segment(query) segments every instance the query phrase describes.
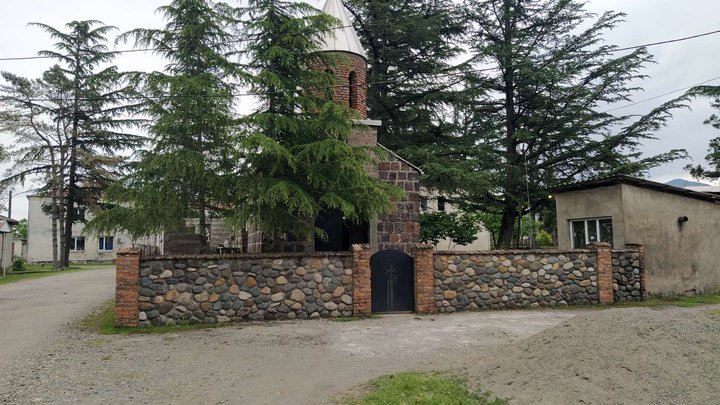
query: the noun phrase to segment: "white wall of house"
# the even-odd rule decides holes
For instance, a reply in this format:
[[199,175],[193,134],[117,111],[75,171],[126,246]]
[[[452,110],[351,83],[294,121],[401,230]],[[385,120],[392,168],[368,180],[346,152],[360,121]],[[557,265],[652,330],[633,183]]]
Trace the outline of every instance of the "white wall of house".
[[[476,251],[491,250],[492,240],[490,232],[483,227],[481,229],[476,235],[476,239],[471,244],[465,245],[459,245],[454,243],[449,239],[440,240],[436,245],[437,250],[472,251]],[[425,201],[421,205],[421,213],[435,212],[442,210],[449,212],[455,212],[459,210],[448,202],[440,203],[439,196],[427,192],[423,192],[420,197]]]
[[12,241],[13,237],[12,233],[0,232],[0,275],[2,275],[1,269],[5,269],[6,273],[10,271],[10,266],[12,262]]
[[[113,261],[116,257],[116,252],[121,248],[130,247],[140,245],[162,246],[162,236],[153,236],[134,239],[123,233],[98,236],[84,234],[84,224],[77,223],[73,225],[72,236],[77,239],[75,245],[71,247],[69,261],[74,262],[97,261]],[[51,217],[43,212],[42,205],[50,202],[49,198],[38,196],[28,196],[29,203],[28,216],[27,260],[32,263],[52,261],[52,224]],[[86,219],[91,219],[91,214],[87,213]],[[58,233],[58,244],[60,238]]]
[[13,238],[12,243],[12,255],[15,257],[20,257],[27,260],[27,244],[25,239],[17,238]]

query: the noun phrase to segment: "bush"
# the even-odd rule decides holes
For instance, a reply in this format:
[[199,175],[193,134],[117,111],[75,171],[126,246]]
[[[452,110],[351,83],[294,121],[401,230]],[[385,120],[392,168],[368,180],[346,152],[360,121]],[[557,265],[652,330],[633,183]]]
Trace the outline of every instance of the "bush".
[[20,257],[14,257],[12,263],[11,267],[13,272],[21,272],[25,270],[26,268],[26,261]]
[[539,230],[536,235],[536,240],[537,244],[541,247],[553,247],[553,243],[552,236],[551,234],[543,230]]

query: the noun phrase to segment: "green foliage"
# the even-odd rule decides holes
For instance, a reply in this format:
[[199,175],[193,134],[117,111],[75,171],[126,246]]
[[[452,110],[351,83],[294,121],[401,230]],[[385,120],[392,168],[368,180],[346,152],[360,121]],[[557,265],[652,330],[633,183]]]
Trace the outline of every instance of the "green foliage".
[[[451,0],[350,0],[345,3],[355,18],[355,25],[360,38],[366,49],[369,63],[368,81],[374,84],[367,89],[367,102],[370,118],[382,120],[383,124],[379,139],[383,145],[395,150],[404,149],[402,154],[417,162],[425,162],[414,158],[416,145],[435,142],[450,147],[454,141],[449,132],[451,115],[448,110],[455,96],[453,87],[458,81],[457,70],[452,67],[451,61],[463,52],[458,41],[465,31],[460,8]],[[445,78],[436,76],[445,73]]]
[[507,401],[500,399],[490,399],[490,394],[482,394],[474,392],[467,388],[466,383],[454,377],[437,373],[428,373],[406,372],[377,378],[369,383],[369,391],[357,396],[347,396],[340,401],[345,404],[358,405],[394,405],[417,404],[452,405],[466,404],[471,405],[506,405]]
[[297,235],[323,234],[314,225],[315,218],[323,211],[339,211],[348,221],[359,222],[367,220],[392,209],[392,200],[402,196],[402,191],[386,182],[368,176],[367,167],[375,163],[370,152],[380,155],[380,151],[373,148],[350,147],[346,142],[352,128],[353,111],[332,101],[331,92],[336,79],[324,69],[311,67],[332,67],[338,57],[320,51],[315,40],[318,33],[329,29],[338,22],[304,3],[263,0],[252,0],[244,11],[247,22],[243,28],[244,36],[254,39],[242,50],[251,74],[245,78],[252,92],[260,94],[260,109],[242,119],[241,147],[242,158],[238,159],[240,175],[234,188],[236,201],[233,218],[237,223],[253,222],[266,232],[277,233],[291,232]]
[[439,241],[448,238],[456,245],[467,245],[473,242],[476,238],[480,228],[476,217],[470,214],[464,213],[439,211],[431,213],[422,213],[420,219],[420,240],[425,243],[430,243],[437,245]]
[[133,110],[123,102],[129,91],[124,75],[111,65],[116,53],[108,50],[106,36],[116,28],[94,20],[69,22],[63,31],[41,23],[30,24],[43,30],[56,41],[53,50],[40,51],[38,55],[53,59],[59,63],[44,73],[42,79],[30,80],[8,73],[2,73],[6,83],[1,89],[3,102],[0,125],[15,134],[18,146],[13,150],[14,166],[6,181],[23,181],[29,176],[36,176],[43,184],[40,191],[52,194],[55,207],[54,219],[64,222],[62,264],[67,267],[69,248],[76,207],[94,205],[110,182],[114,181],[119,165],[124,159],[116,154],[120,151],[134,148],[142,144],[142,138],[125,132],[129,126],[136,125],[138,121],[126,115]]
[[19,257],[13,257],[11,268],[13,272],[22,272],[27,269],[26,268],[27,263],[23,258]]
[[621,56],[610,52],[615,47],[604,42],[603,35],[622,21],[622,13],[608,12],[596,18],[586,12],[582,2],[571,0],[472,0],[465,3],[469,31],[465,42],[471,54],[463,86],[453,107],[455,125],[452,148],[438,142],[421,145],[428,163],[424,165],[426,185],[463,200],[470,210],[502,213],[497,246],[509,247],[515,235],[518,217],[543,210],[549,203],[546,197],[556,185],[576,180],[618,173],[640,175],[650,168],[686,155],[684,151],[678,150],[651,157],[641,155],[639,147],[670,119],[672,110],[683,106],[683,99],[670,101],[640,117],[604,112],[608,103],[627,101],[639,89],[637,82],[645,77],[641,71],[653,60],[644,48]]
[[552,235],[548,232],[544,230],[540,229],[535,236],[536,242],[539,247],[547,248],[554,247]]
[[13,237],[17,238],[26,239],[27,239],[28,235],[28,220],[25,218],[23,218],[18,221],[18,224],[13,227]]
[[[708,179],[715,180],[720,178],[720,137],[710,139],[708,153],[705,158],[710,168],[703,167],[702,165],[687,165],[685,169],[690,172],[693,177],[700,179]],[[708,98],[712,99],[711,106],[720,112],[720,86],[698,86],[689,90],[686,95],[697,98]],[[710,125],[716,129],[720,129],[720,115],[716,114],[712,114],[709,118],[704,121],[704,124]]]
[[239,74],[237,67],[229,60],[234,44],[232,35],[227,31],[236,21],[236,10],[223,3],[216,3],[206,0],[174,0],[171,4],[158,9],[167,22],[163,29],[136,29],[119,36],[119,41],[134,40],[134,46],[154,48],[169,62],[164,71],[135,75],[135,83],[144,100],[140,107],[142,112],[150,118],[147,128],[151,136],[150,148],[141,152],[138,161],[130,163],[130,173],[107,189],[106,198],[108,209],[97,216],[86,229],[98,233],[117,231],[123,229],[134,235],[146,235],[158,232],[175,230],[184,226],[184,218],[200,218],[201,233],[207,233],[206,219],[209,212],[222,212],[228,205],[228,193],[232,190],[233,166],[240,157],[235,154],[237,146],[234,140],[233,86],[228,82]]

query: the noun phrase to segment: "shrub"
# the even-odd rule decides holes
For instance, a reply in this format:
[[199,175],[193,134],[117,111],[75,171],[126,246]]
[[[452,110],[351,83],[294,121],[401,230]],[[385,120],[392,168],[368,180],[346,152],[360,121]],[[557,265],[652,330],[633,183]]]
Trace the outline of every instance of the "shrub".
[[25,270],[26,268],[26,261],[20,257],[14,257],[12,263],[11,267],[13,272],[21,272]]

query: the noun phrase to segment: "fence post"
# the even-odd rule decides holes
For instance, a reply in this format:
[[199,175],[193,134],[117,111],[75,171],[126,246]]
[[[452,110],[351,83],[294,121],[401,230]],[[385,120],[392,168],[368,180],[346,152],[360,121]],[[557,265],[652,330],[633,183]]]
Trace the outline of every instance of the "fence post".
[[612,249],[610,243],[600,242],[596,242],[589,245],[590,249],[596,249],[596,255],[597,285],[598,290],[599,302],[602,305],[608,305],[614,303],[613,277],[612,262]]
[[428,244],[416,244],[413,253],[414,260],[415,284],[414,288],[415,298],[415,309],[418,314],[429,314],[436,313],[437,309],[435,304],[434,293],[434,253],[433,246]]
[[371,315],[371,271],[370,266],[371,248],[369,244],[357,244],[352,246],[353,258],[353,314],[356,316],[367,316]]
[[638,257],[640,276],[640,282],[641,286],[640,288],[641,298],[643,301],[646,300],[647,296],[646,288],[647,284],[647,275],[645,265],[645,244],[637,243],[639,244],[630,243],[626,243],[626,249],[634,249],[638,250]]
[[140,283],[139,282],[139,268],[140,264],[141,250],[137,248],[124,248],[117,251],[116,266],[116,285],[115,308],[115,326],[121,326],[136,327],[138,324],[138,299]]

